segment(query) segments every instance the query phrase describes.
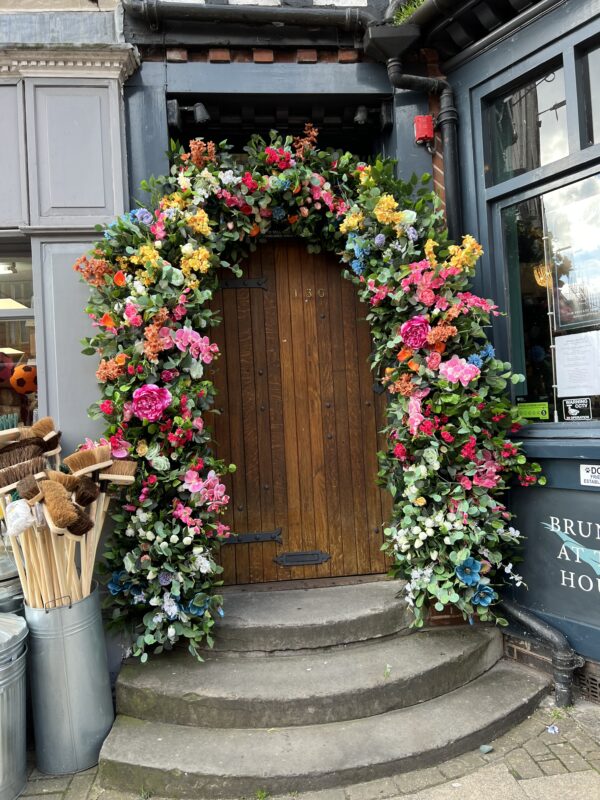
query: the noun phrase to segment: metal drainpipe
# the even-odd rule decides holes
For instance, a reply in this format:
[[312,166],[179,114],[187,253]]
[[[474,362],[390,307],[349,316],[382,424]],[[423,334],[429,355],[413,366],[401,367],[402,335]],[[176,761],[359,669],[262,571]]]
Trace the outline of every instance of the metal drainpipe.
[[370,25],[382,22],[376,15],[364,8],[334,8],[254,6],[234,5],[209,5],[199,4],[194,0],[135,0],[122,0],[125,12],[131,15],[144,18],[152,29],[158,30],[164,20],[183,20],[213,23],[293,25],[311,27],[335,27],[350,31],[357,30],[364,30]]
[[552,654],[553,677],[555,686],[555,701],[557,707],[566,707],[572,705],[573,699],[573,671],[584,665],[585,660],[574,652],[565,636],[559,631],[524,608],[510,601],[502,599],[497,606],[515,620],[520,623],[551,648]]
[[450,84],[444,79],[411,75],[404,73],[400,59],[388,59],[387,66],[388,75],[391,85],[395,88],[422,91],[440,96],[440,111],[437,120],[442,136],[444,167],[444,178],[446,205],[446,217],[450,239],[458,242],[464,233],[463,229],[457,129],[458,121],[458,113],[455,106],[454,93]]

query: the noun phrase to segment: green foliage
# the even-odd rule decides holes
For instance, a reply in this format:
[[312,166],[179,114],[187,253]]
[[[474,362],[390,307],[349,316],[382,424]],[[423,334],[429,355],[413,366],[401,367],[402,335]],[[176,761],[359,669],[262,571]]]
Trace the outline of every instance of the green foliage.
[[424,4],[425,0],[406,0],[402,4],[396,11],[394,15],[394,22],[397,26],[409,20],[412,15]]

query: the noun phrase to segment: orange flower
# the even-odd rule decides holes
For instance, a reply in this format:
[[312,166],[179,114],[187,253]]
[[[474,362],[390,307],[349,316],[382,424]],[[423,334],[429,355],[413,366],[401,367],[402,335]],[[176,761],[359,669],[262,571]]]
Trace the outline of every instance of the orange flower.
[[126,283],[126,277],[123,271],[119,269],[115,274],[113,279],[115,284],[119,287],[123,287]]
[[436,352],[443,354],[446,348],[446,344],[443,342],[437,342],[433,345],[432,349]]
[[126,362],[129,357],[127,354],[121,352],[116,355],[113,360],[119,366],[124,366]]
[[294,224],[298,221],[299,217],[298,215],[288,215],[288,220],[289,224]]
[[108,328],[115,328],[116,326],[114,321],[112,317],[109,313],[105,313],[98,321],[99,325]]
[[397,356],[397,361],[403,362],[411,358],[414,352],[409,348],[403,347],[399,352]]
[[249,233],[250,237],[255,237],[259,235],[260,231],[260,226],[256,223],[254,223]]
[[416,360],[412,359],[408,362],[408,367],[413,371],[417,372],[419,369],[420,365]]

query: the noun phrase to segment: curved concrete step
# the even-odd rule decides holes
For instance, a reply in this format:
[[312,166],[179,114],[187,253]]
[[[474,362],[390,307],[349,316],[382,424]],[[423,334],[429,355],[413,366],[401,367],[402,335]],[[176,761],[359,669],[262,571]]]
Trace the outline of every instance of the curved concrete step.
[[100,753],[100,781],[104,788],[181,798],[236,798],[256,796],[258,790],[273,794],[318,790],[372,779],[431,765],[475,747],[504,732],[528,714],[546,690],[549,678],[515,664],[501,662],[481,677],[460,689],[422,704],[364,719],[319,725],[273,729],[217,729],[191,728],[119,716]]
[[341,645],[386,636],[408,630],[411,618],[407,604],[397,597],[403,586],[402,582],[389,580],[353,585],[279,591],[227,591],[224,596],[225,617],[217,623],[215,630],[215,649],[234,651],[259,651],[300,650]]
[[493,666],[502,656],[502,635],[498,629],[479,627],[423,632],[401,637],[395,636],[356,645],[295,655],[248,657],[224,654],[211,654],[203,665],[184,652],[143,665],[136,663],[123,667],[117,683],[117,709],[119,713],[142,719],[202,727],[249,728],[306,725],[361,718],[420,703],[464,685]]

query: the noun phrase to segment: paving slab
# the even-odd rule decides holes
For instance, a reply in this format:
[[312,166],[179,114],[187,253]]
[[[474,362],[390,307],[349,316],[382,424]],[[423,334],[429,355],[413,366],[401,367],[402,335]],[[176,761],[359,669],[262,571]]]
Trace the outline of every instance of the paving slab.
[[404,795],[402,800],[474,800],[478,798],[485,798],[485,800],[527,800],[527,796],[523,791],[520,784],[511,774],[507,766],[503,764],[485,767],[465,777],[451,781],[443,785],[426,789],[415,794]]
[[[589,770],[585,772],[569,773],[553,776],[549,778],[538,778],[521,782],[521,787],[527,800],[576,800],[598,800],[600,796],[600,774],[594,770]],[[486,800],[492,800],[488,795]]]

